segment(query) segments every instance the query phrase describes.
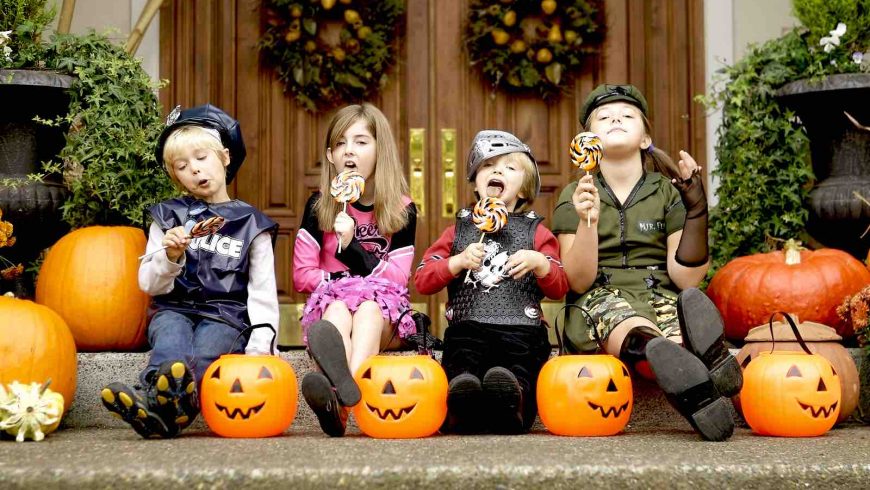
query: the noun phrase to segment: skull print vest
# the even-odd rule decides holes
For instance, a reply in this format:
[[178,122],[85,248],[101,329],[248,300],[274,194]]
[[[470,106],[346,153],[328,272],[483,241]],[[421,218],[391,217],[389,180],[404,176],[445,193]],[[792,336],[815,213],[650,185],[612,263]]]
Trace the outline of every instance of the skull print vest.
[[[519,280],[514,280],[506,273],[506,260],[514,253],[520,250],[533,250],[535,231],[543,218],[531,211],[527,213],[511,213],[507,225],[498,232],[486,234],[484,238],[485,256],[480,269],[471,273],[466,281],[467,272],[463,272],[448,285],[448,300],[446,308],[446,316],[450,324],[465,321],[473,321],[486,324],[539,326],[542,319],[540,303],[544,296],[533,273],[529,273]],[[456,229],[451,255],[461,253],[468,245],[480,241],[481,233],[473,223],[469,209],[463,209],[457,214]]]

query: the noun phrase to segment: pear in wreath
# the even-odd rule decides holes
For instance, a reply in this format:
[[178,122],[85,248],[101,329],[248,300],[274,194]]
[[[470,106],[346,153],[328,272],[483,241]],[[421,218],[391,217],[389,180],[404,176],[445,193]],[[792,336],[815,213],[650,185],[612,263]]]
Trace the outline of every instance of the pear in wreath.
[[48,383],[40,385],[39,383],[23,384],[15,381],[5,387],[0,383],[0,429],[15,437],[17,442],[22,442],[27,438],[40,442],[47,434],[56,430],[60,423],[64,406],[64,400],[61,394],[48,389]]

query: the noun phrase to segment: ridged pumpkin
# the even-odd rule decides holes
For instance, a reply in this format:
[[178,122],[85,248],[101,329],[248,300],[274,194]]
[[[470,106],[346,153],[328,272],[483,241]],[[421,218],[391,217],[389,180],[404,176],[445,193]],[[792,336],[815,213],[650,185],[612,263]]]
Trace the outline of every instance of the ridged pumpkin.
[[742,341],[752,327],[766,323],[771,311],[788,311],[796,314],[802,319],[832,326],[844,339],[853,336],[855,332],[852,327],[837,316],[836,309],[847,295],[854,294],[870,283],[870,273],[863,263],[844,252],[836,249],[802,250],[794,241],[788,240],[784,251],[751,255],[734,259],[717,272],[708,286],[707,294],[720,311],[725,324],[725,334],[729,339]]
[[66,321],[80,351],[135,350],[143,344],[145,336],[145,316],[150,297],[138,288],[138,256],[145,251],[145,235],[139,228],[94,226],[78,229],[64,236],[50,249],[39,273],[36,291],[36,301],[53,309]]
[[0,384],[8,384],[17,381],[21,383],[35,382],[41,384],[51,378],[51,389],[61,394],[67,402],[67,410],[72,403],[76,389],[77,367],[76,347],[72,334],[64,321],[57,313],[46,307],[30,301],[0,296]]

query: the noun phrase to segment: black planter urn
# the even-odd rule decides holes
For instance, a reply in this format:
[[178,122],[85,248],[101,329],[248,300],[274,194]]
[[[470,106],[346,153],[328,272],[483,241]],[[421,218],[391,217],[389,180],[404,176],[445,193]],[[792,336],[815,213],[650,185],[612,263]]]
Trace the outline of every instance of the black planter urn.
[[26,265],[36,258],[43,249],[49,246],[68,231],[68,226],[61,221],[61,207],[68,193],[60,175],[50,175],[40,183],[28,180],[27,175],[41,171],[41,162],[54,159],[64,146],[67,128],[47,126],[34,121],[34,117],[53,118],[68,112],[69,98],[67,91],[74,79],[68,76],[46,71],[16,70],[0,70],[0,103],[4,109],[0,113],[0,179],[13,185],[0,185],[0,207],[3,213],[2,219],[12,223],[16,242],[13,247],[0,249],[0,254],[12,261]]
[[813,170],[817,179],[809,197],[810,214],[806,229],[813,238],[826,246],[845,250],[861,260],[865,258],[870,247],[870,232],[862,237],[870,222],[870,207],[855,196],[856,192],[870,200],[870,130],[861,128],[861,125],[870,126],[870,74],[838,74],[817,81],[806,79],[789,83],[777,92],[778,100],[797,113],[809,136]]

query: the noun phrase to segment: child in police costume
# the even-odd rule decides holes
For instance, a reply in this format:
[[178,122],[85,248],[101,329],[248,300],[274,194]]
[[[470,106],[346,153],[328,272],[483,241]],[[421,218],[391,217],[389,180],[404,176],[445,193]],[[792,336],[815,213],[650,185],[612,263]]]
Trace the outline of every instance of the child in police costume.
[[634,85],[601,85],[591,92],[582,106],[580,122],[584,128],[600,137],[603,151],[599,173],[585,175],[564,189],[554,212],[553,229],[559,240],[571,290],[567,295],[566,330],[568,349],[578,352],[601,349],[622,359],[637,372],[654,378],[678,410],[706,440],[724,440],[731,436],[734,426],[727,398],[739,392],[742,382],[739,366],[724,344],[722,321],[713,303],[695,287],[703,280],[709,267],[707,237],[707,204],[697,162],[684,150],[677,165],[651,142],[647,101]]
[[528,431],[537,415],[536,383],[539,372],[551,352],[540,304],[543,297],[562,298],[567,290],[567,281],[560,262],[558,241],[542,222],[543,218],[529,209],[540,191],[540,178],[536,162],[528,146],[513,135],[504,131],[486,130],[475,135],[467,161],[467,175],[478,197],[495,197],[505,202],[509,214],[507,225],[481,240],[481,233],[473,223],[469,209],[460,210],[455,221],[426,252],[415,276],[416,289],[423,294],[434,294],[447,286],[448,298],[446,314],[450,326],[446,329],[442,364],[449,378],[447,432],[462,433],[488,432],[514,434]]
[[[277,329],[279,319],[273,249],[277,224],[249,204],[229,197],[227,187],[243,163],[246,152],[239,123],[219,108],[207,104],[182,111],[174,110],[158,140],[156,155],[175,184],[186,191],[186,196],[165,201],[149,208],[151,219],[146,254],[139,268],[139,287],[152,296],[147,336],[152,349],[148,365],[140,374],[141,393],[119,382],[109,384],[101,392],[103,406],[129,424],[143,437],[174,437],[199,414],[198,387],[208,366],[224,353],[268,354],[274,341],[273,332],[266,328],[248,329],[250,325],[268,324]],[[216,216],[223,218],[223,226],[212,235],[190,239],[192,224]]]

